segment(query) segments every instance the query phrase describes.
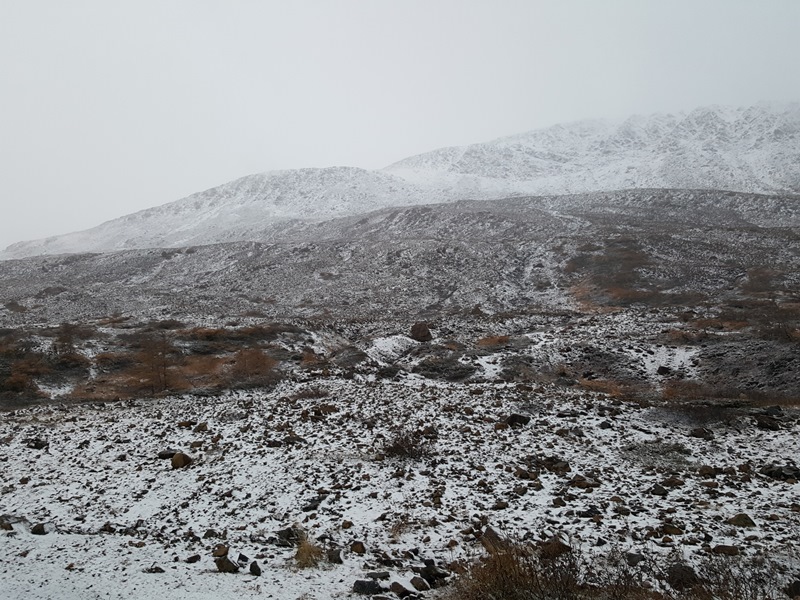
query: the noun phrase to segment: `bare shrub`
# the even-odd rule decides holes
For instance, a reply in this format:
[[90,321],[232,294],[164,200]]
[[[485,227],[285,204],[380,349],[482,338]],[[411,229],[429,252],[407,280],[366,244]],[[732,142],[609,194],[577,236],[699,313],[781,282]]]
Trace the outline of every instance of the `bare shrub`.
[[298,567],[303,568],[315,568],[323,561],[325,554],[323,548],[315,544],[309,540],[307,534],[303,533],[299,541],[298,548],[294,557]]
[[416,432],[400,427],[390,433],[390,436],[384,442],[382,448],[382,454],[387,457],[392,458],[418,460],[432,455],[432,444],[430,439],[421,432]]

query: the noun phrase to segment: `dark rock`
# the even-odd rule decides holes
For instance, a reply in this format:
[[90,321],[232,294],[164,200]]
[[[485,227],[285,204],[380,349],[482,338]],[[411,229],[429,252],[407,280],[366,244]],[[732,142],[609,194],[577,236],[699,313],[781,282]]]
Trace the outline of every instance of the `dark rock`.
[[760,469],[760,473],[774,479],[784,480],[784,481],[792,479],[795,480],[800,480],[800,468],[792,464],[783,465],[783,466],[773,463],[772,465],[768,465]]
[[351,552],[357,554],[362,555],[366,553],[366,548],[363,542],[359,541],[354,541],[350,547]]
[[666,497],[668,493],[668,490],[659,484],[654,484],[648,491],[649,494],[662,497]]
[[505,421],[509,426],[513,428],[517,428],[522,427],[528,424],[531,420],[530,416],[517,413],[513,413]]
[[691,438],[692,437],[703,439],[709,441],[714,439],[714,435],[713,431],[707,428],[702,427],[698,427],[691,430],[689,434]]
[[640,563],[645,558],[643,554],[634,552],[629,552],[625,554],[625,559],[627,563],[630,567],[634,567]]
[[154,563],[154,564],[149,567],[150,568],[144,569],[144,573],[156,574],[165,572],[164,569]]
[[353,583],[353,592],[357,594],[371,595],[378,594],[389,590],[387,588],[377,581],[369,579],[364,580],[358,580]]
[[412,594],[413,592],[405,587],[404,585],[397,581],[393,581],[390,586],[390,591],[397,595],[400,598],[404,598]]
[[672,371],[669,367],[662,365],[657,368],[657,371],[656,371],[658,375],[663,376],[669,375]]
[[342,553],[341,549],[337,548],[329,548],[326,552],[326,557],[328,562],[332,564],[343,564],[343,560]]
[[42,523],[38,523],[31,528],[31,534],[36,535],[45,535],[47,532],[45,525]]
[[187,563],[192,564],[199,562],[201,560],[201,556],[198,554],[194,554],[196,555],[189,556],[186,560]]
[[486,551],[490,554],[502,553],[511,548],[512,544],[511,540],[504,534],[489,526],[483,533],[480,538],[480,541]]
[[739,548],[735,546],[727,545],[716,545],[712,550],[713,553],[721,555],[731,556],[735,556],[739,555]]
[[370,579],[377,580],[388,580],[390,577],[390,572],[386,571],[375,571],[366,573],[366,577]]
[[423,578],[419,576],[414,576],[410,581],[411,585],[418,591],[422,592],[430,590],[431,588],[430,584]]
[[768,415],[755,415],[757,428],[770,431],[779,431],[781,428],[780,422],[776,419]]
[[47,448],[49,444],[46,440],[39,438],[30,438],[25,440],[24,441],[27,448],[37,450],[41,450]]
[[276,545],[283,547],[293,547],[299,544],[300,541],[303,537],[304,533],[302,529],[298,527],[290,527],[276,532],[277,538]]
[[249,569],[250,574],[257,577],[261,575],[262,571],[257,561],[253,560],[250,564]]
[[218,558],[214,561],[217,568],[219,572],[224,573],[237,573],[240,569],[239,565],[230,560],[227,556],[223,556]]
[[172,456],[171,461],[171,465],[173,469],[177,469],[184,468],[188,466],[192,463],[192,459],[187,455],[181,452],[177,452]]
[[791,598],[795,598],[800,597],[800,580],[795,580],[787,586],[784,590],[787,595]]
[[172,459],[174,455],[178,453],[178,451],[177,450],[169,449],[165,449],[167,450],[163,450],[158,453],[158,458],[163,460]]
[[326,497],[317,497],[308,502],[306,505],[301,508],[302,512],[311,512],[316,510],[325,498]]
[[666,579],[670,586],[679,591],[691,588],[701,582],[693,568],[688,565],[678,563],[670,565],[667,570]]
[[549,539],[539,544],[542,557],[546,559],[553,559],[568,553],[572,550],[571,546],[561,541],[558,537],[554,536]]
[[237,558],[237,562],[242,568],[247,565],[250,561],[249,557],[240,552]]
[[417,322],[411,327],[410,336],[413,340],[420,342],[426,342],[433,340],[432,335],[428,326],[425,322]]
[[726,522],[737,527],[747,527],[747,528],[756,526],[755,522],[745,513],[740,513],[731,518]]

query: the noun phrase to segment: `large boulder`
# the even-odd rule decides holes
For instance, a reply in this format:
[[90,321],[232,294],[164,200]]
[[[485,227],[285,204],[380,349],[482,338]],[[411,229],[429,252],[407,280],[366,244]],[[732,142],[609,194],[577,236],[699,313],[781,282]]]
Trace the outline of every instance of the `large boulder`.
[[424,342],[431,341],[433,338],[427,323],[423,322],[417,322],[411,327],[410,336],[413,340],[420,342]]

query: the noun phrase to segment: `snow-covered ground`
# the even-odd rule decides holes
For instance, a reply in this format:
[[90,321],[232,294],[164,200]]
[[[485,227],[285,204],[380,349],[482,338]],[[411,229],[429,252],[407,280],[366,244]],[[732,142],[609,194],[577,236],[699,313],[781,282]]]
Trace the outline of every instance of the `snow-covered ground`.
[[[800,453],[797,415],[787,410],[776,412],[777,431],[757,428],[755,417],[744,412],[729,422],[704,423],[713,433],[712,440],[688,435],[697,424],[680,411],[621,403],[601,394],[547,385],[437,383],[413,376],[400,381],[318,378],[282,383],[276,389],[203,398],[191,396],[101,404],[42,406],[4,414],[0,424],[1,506],[3,558],[0,564],[0,598],[65,599],[153,597],[168,599],[267,597],[305,600],[351,597],[354,582],[370,571],[389,570],[391,581],[408,582],[426,557],[442,565],[479,552],[478,538],[487,525],[521,537],[540,539],[559,534],[593,553],[613,547],[662,554],[677,550],[691,561],[719,545],[735,546],[748,557],[765,551],[797,567],[797,541],[800,530],[800,484],[759,474],[764,465],[789,465]],[[278,531],[297,525],[325,549],[342,548],[343,563],[300,570],[294,560],[295,549],[277,546]],[[386,447],[405,431],[429,454],[407,460],[392,456]],[[232,559],[247,556],[239,574],[218,573],[210,553],[224,542]],[[168,449],[183,451],[194,460],[188,467],[175,469],[157,454]],[[756,525],[738,528],[726,520],[745,512]],[[531,417],[522,427],[509,427],[505,421],[514,412]],[[259,577],[247,573],[253,559],[262,567]],[[365,544],[364,555],[350,549],[356,540]],[[30,529],[43,523],[46,534],[34,535]]]

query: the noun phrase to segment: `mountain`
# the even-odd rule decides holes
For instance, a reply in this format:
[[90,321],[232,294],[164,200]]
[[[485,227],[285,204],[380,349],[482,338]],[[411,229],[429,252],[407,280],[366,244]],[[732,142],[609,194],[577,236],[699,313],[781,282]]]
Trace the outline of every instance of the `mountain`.
[[357,214],[384,207],[548,194],[568,194],[636,188],[697,188],[773,194],[800,192],[800,104],[777,106],[764,104],[742,109],[715,107],[699,108],[686,114],[637,116],[621,121],[578,121],[471,146],[444,148],[402,160],[378,172],[346,167],[290,170],[251,175],[162,206],[148,209],[101,224],[90,230],[10,245],[0,257],[5,259],[46,254],[113,251],[136,248],[177,247],[235,241],[265,241],[292,221],[310,222]]
[[620,122],[594,120],[556,126],[480,144],[442,149],[402,160],[388,167],[386,171],[416,182],[450,182],[488,191],[500,181],[510,188],[524,189],[527,194],[558,194],[632,188],[709,188],[762,193],[800,192],[800,105],[772,106],[766,104],[740,109],[713,107],[699,108],[686,114],[670,115],[635,116]]

